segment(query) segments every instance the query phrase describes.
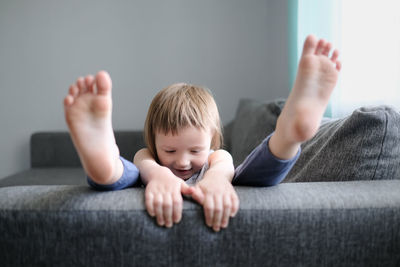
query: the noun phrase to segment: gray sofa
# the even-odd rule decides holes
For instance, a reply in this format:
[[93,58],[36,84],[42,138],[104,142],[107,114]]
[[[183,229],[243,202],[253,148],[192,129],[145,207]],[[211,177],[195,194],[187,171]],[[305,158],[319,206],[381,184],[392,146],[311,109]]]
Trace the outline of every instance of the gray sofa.
[[[152,218],[147,215],[144,205],[144,188],[131,188],[115,192],[98,192],[89,188],[69,136],[67,132],[46,132],[33,134],[31,138],[31,169],[0,179],[0,266],[400,266],[400,162],[399,137],[400,117],[396,111],[386,107],[359,110],[344,119],[325,121],[314,138],[302,146],[302,155],[283,183],[277,186],[260,188],[235,186],[240,199],[240,211],[230,222],[228,228],[216,233],[205,225],[201,207],[189,199],[185,199],[182,222],[170,229],[159,227]],[[283,104],[282,100],[268,103],[244,100],[240,104],[234,121],[225,128],[226,147],[233,155],[237,165],[266,134],[272,131]],[[131,159],[135,151],[143,146],[141,131],[116,131],[117,143],[124,157]]]

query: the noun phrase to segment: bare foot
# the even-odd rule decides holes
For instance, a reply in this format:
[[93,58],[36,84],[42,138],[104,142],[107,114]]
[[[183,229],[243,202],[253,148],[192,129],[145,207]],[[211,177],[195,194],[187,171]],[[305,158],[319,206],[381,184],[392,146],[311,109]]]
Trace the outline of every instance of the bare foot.
[[335,49],[329,58],[332,47],[330,43],[322,39],[318,41],[315,36],[309,35],[305,41],[296,79],[294,86],[278,120],[275,134],[270,138],[270,148],[272,153],[278,157],[285,159],[291,158],[296,154],[301,143],[313,137],[319,128],[321,120],[329,101],[330,96],[335,86],[338,79],[338,75],[342,65],[338,59],[339,52]]
[[106,71],[101,71],[94,77],[89,75],[84,78],[79,78],[75,84],[70,86],[69,93],[64,100],[65,117],[74,144],[80,157],[83,166],[86,172],[95,182],[103,184],[110,184],[119,179],[122,174],[123,169],[122,164],[119,159],[119,150],[116,144],[112,126],[112,120],[111,116],[112,110],[112,106],[111,89],[112,85],[110,77]]

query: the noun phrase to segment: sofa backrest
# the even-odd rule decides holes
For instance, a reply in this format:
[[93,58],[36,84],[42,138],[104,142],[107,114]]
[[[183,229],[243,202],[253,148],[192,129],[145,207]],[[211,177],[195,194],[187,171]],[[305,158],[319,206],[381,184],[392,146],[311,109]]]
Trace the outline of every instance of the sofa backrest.
[[[80,161],[70,136],[68,132],[40,132],[32,134],[30,141],[31,165],[32,168],[59,167],[81,167]],[[142,131],[115,131],[116,142],[120,150],[120,155],[129,160],[133,159],[135,152],[144,147],[145,147],[143,137]]]
[[[50,167],[48,168],[61,167],[80,167],[82,166],[70,136],[68,132],[40,132],[32,134],[30,141],[31,167],[34,168],[43,168]],[[117,144],[119,148],[121,156],[129,160],[132,160],[136,152],[140,149],[145,147],[145,145],[142,131],[125,131],[119,130],[114,132]],[[224,132],[225,148],[229,151],[231,124],[228,124],[225,128]]]

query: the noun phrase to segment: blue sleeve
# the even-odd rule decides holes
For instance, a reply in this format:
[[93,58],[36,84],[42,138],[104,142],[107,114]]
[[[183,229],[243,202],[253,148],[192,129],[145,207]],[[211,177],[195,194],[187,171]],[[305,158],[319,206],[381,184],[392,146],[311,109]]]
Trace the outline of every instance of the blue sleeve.
[[272,135],[271,134],[258,146],[249,154],[242,164],[235,169],[235,173],[232,184],[236,185],[253,186],[272,186],[278,184],[283,180],[294,165],[300,154],[300,148],[296,155],[292,159],[284,160],[276,158],[270,151],[268,145],[269,140]]
[[122,163],[124,168],[123,173],[120,179],[114,183],[105,185],[96,183],[89,177],[87,177],[88,184],[93,188],[97,190],[104,191],[111,191],[120,190],[129,187],[136,186],[140,186],[139,171],[137,167],[131,162],[127,160],[122,157],[120,157]]

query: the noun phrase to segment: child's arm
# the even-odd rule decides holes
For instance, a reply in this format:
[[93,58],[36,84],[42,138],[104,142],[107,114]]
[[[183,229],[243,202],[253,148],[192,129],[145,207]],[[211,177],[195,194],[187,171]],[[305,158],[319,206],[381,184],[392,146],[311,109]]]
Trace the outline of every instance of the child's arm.
[[224,228],[228,227],[229,217],[235,217],[239,207],[239,199],[231,183],[234,175],[234,168],[231,155],[226,150],[218,150],[209,155],[209,168],[206,172],[203,179],[195,185],[192,197],[203,206],[206,222],[208,226],[213,228],[214,231],[219,231],[221,227]]
[[142,149],[135,154],[134,163],[139,169],[141,179],[146,186],[145,195],[145,202],[146,208],[150,216],[156,217],[157,223],[161,226],[172,227],[173,223],[177,223],[181,220],[182,214],[182,207],[183,203],[182,194],[191,194],[192,190],[183,180],[175,176],[169,169],[158,164],[151,155],[148,149]]
[[246,158],[235,170],[235,174],[233,182],[234,185],[255,186],[273,186],[278,184],[283,181],[296,162],[300,155],[301,148],[299,148],[296,155],[290,159],[280,159],[273,155],[270,149],[271,136],[276,135],[275,132],[270,135],[249,154]]

